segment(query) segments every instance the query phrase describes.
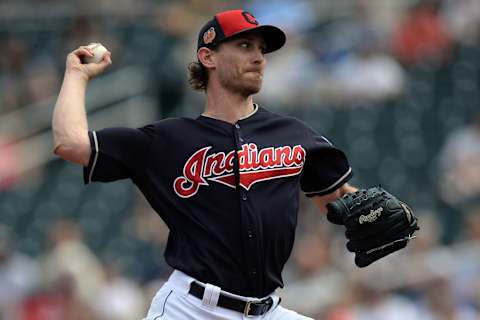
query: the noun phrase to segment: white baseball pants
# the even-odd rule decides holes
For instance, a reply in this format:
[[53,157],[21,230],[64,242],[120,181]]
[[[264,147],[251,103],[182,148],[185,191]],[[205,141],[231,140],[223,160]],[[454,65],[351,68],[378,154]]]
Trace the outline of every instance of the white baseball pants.
[[[237,320],[261,319],[270,320],[313,320],[290,310],[286,309],[279,305],[279,297],[273,294],[271,296],[274,302],[272,307],[267,313],[262,316],[250,317],[245,317],[242,313],[224,308],[216,306],[221,288],[215,286],[203,283],[189,276],[182,272],[175,270],[171,275],[166,283],[162,286],[153,299],[147,316],[144,320]],[[200,299],[188,293],[192,281],[197,281],[206,287],[203,300]],[[221,290],[222,294],[246,301],[257,299],[235,295]]]

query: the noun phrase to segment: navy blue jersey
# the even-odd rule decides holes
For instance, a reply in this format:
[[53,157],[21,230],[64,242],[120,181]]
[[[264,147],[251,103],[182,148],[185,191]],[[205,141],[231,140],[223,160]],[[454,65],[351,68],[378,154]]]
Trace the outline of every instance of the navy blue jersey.
[[234,124],[203,116],[196,119],[185,118],[165,119],[139,129],[111,128],[89,132],[92,151],[90,162],[84,169],[84,182],[99,181],[105,182],[129,178],[137,185],[155,211],[159,214],[170,230],[165,256],[168,265],[204,282],[216,285],[227,291],[245,296],[264,297],[283,285],[281,272],[292,250],[296,225],[300,187],[307,196],[327,194],[337,189],[351,178],[351,169],[344,154],[323,137],[295,118],[280,116],[257,106],[255,112]]

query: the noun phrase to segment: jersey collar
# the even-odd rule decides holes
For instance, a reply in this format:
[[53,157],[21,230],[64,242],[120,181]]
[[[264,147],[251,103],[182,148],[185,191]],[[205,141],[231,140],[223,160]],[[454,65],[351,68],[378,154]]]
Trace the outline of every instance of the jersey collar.
[[[258,104],[254,103],[254,110],[250,113],[243,117],[238,120],[239,121],[245,120],[250,118],[254,115],[256,114],[259,109],[259,108]],[[228,122],[208,116],[202,114],[196,119],[208,119],[213,120],[231,125],[235,125]]]
[[239,120],[244,120],[254,115],[258,110],[258,106],[255,102],[253,105],[254,105],[254,110],[252,112],[245,116],[240,118]]

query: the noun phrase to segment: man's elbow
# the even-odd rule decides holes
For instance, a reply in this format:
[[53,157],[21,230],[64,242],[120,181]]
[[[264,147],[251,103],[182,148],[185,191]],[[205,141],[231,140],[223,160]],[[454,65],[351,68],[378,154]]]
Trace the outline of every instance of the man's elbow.
[[90,152],[90,147],[84,144],[81,145],[65,144],[60,143],[55,145],[53,152],[54,154],[67,161],[84,166],[88,166],[91,150]]

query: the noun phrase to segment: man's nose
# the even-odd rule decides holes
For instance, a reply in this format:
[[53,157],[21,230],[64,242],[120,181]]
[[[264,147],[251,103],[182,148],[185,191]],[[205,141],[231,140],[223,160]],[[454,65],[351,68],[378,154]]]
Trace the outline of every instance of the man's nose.
[[254,61],[255,64],[263,64],[265,61],[265,56],[262,48],[257,48],[257,50],[255,50],[255,54]]

